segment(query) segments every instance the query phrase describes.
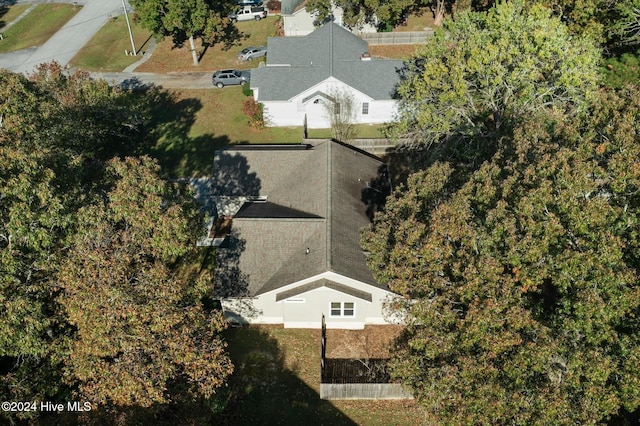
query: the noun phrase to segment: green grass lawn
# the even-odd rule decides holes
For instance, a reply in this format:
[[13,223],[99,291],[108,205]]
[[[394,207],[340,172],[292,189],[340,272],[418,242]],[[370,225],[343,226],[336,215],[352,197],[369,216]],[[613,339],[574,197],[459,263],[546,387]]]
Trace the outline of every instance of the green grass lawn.
[[192,90],[176,90],[164,91],[160,98],[155,101],[152,109],[153,131],[149,136],[157,142],[149,154],[159,159],[163,167],[170,175],[178,177],[207,175],[211,173],[211,162],[215,150],[232,144],[255,143],[302,143],[302,127],[253,129],[249,124],[248,119],[242,111],[242,104],[247,98],[243,93],[241,87],[234,86],[222,89]]
[[18,5],[14,5],[10,6],[4,5],[0,6],[0,30],[8,24],[14,20],[27,9],[31,6],[27,4],[20,4]]
[[285,329],[280,326],[254,326],[242,328],[234,328],[227,331],[226,338],[229,344],[228,349],[236,370],[230,381],[229,395],[226,409],[220,414],[215,423],[227,425],[286,424],[295,425],[415,425],[421,423],[421,410],[413,401],[328,401],[319,399],[320,373],[320,330],[304,329]]
[[[123,71],[126,67],[139,60],[142,56],[125,56],[125,50],[131,52],[132,48],[125,17],[121,15],[113,18],[98,31],[92,38],[76,55],[70,62],[71,66],[85,69],[90,71],[117,72]],[[151,40],[151,33],[132,22],[130,18],[136,51],[141,52],[147,48]]]
[[70,4],[57,4],[40,4],[22,19],[2,34],[4,38],[0,43],[0,53],[7,52],[40,45],[45,42],[63,26],[70,19],[80,10],[80,7],[75,7]]
[[[242,110],[243,102],[247,99],[240,86],[231,86],[223,89],[189,90],[170,90],[165,92],[164,99],[156,101],[153,113],[154,130],[150,136],[158,142],[149,154],[159,159],[165,170],[171,175],[176,177],[208,175],[211,171],[211,163],[215,150],[235,144],[280,143],[302,143],[303,127],[279,127],[256,129],[250,126],[249,121]],[[383,125],[356,125],[354,138],[380,138]],[[308,137],[312,139],[322,139],[331,138],[331,129],[310,129]]]

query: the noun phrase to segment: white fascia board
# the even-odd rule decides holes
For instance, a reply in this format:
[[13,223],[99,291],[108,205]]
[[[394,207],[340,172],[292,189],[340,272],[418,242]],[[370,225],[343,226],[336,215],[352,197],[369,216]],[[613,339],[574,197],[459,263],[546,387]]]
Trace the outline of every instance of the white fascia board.
[[339,80],[334,77],[329,77],[318,83],[290,98],[287,102],[291,102],[304,99],[307,96],[317,91],[321,91],[329,95],[329,93],[327,93],[320,88],[325,87],[328,85],[334,85],[339,84],[346,88],[350,90],[358,100],[367,101],[375,101],[375,99],[366,94],[362,93],[351,86]]
[[361,291],[371,293],[378,292],[387,295],[395,296],[395,293],[371,285],[330,271],[321,273],[278,288],[264,293],[255,297],[264,297],[270,295],[275,298],[276,294],[290,290],[299,286],[311,283],[321,279],[325,279],[354,288]]

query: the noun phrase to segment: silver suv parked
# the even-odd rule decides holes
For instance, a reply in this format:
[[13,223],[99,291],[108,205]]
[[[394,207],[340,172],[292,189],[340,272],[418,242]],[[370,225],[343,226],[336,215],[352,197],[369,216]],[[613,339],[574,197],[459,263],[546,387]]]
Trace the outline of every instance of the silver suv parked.
[[250,71],[242,71],[231,69],[227,70],[223,70],[217,71],[213,74],[212,78],[212,82],[216,87],[221,88],[230,85],[240,85],[250,80]]

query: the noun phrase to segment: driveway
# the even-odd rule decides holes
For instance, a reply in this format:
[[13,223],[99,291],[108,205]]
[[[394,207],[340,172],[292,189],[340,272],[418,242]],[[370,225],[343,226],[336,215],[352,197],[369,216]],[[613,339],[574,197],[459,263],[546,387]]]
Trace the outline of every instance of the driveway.
[[[32,73],[37,65],[44,62],[58,61],[63,66],[69,63],[75,55],[108,20],[110,16],[115,16],[123,13],[122,0],[76,0],[75,2],[83,6],[81,10],[45,43],[41,46],[0,55],[0,68],[6,68],[15,72]],[[33,1],[20,0],[16,3],[58,3],[62,2],[73,3],[73,1],[65,0],[37,0]],[[0,4],[5,3],[0,0]]]
[[[105,73],[91,72],[91,76],[96,79],[103,79],[112,85],[118,85],[124,88],[139,89],[150,86],[157,86],[165,88],[186,89],[212,89],[212,72],[179,72],[163,74],[127,72],[109,73]],[[217,90],[226,90],[224,89],[214,89]]]

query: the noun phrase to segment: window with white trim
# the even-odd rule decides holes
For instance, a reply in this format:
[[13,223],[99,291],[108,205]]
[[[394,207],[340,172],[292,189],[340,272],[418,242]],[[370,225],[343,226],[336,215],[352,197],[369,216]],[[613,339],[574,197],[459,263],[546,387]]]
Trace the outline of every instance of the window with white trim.
[[369,113],[369,103],[367,102],[362,102],[362,115],[368,115]]
[[330,317],[355,317],[355,302],[331,302],[330,307]]

